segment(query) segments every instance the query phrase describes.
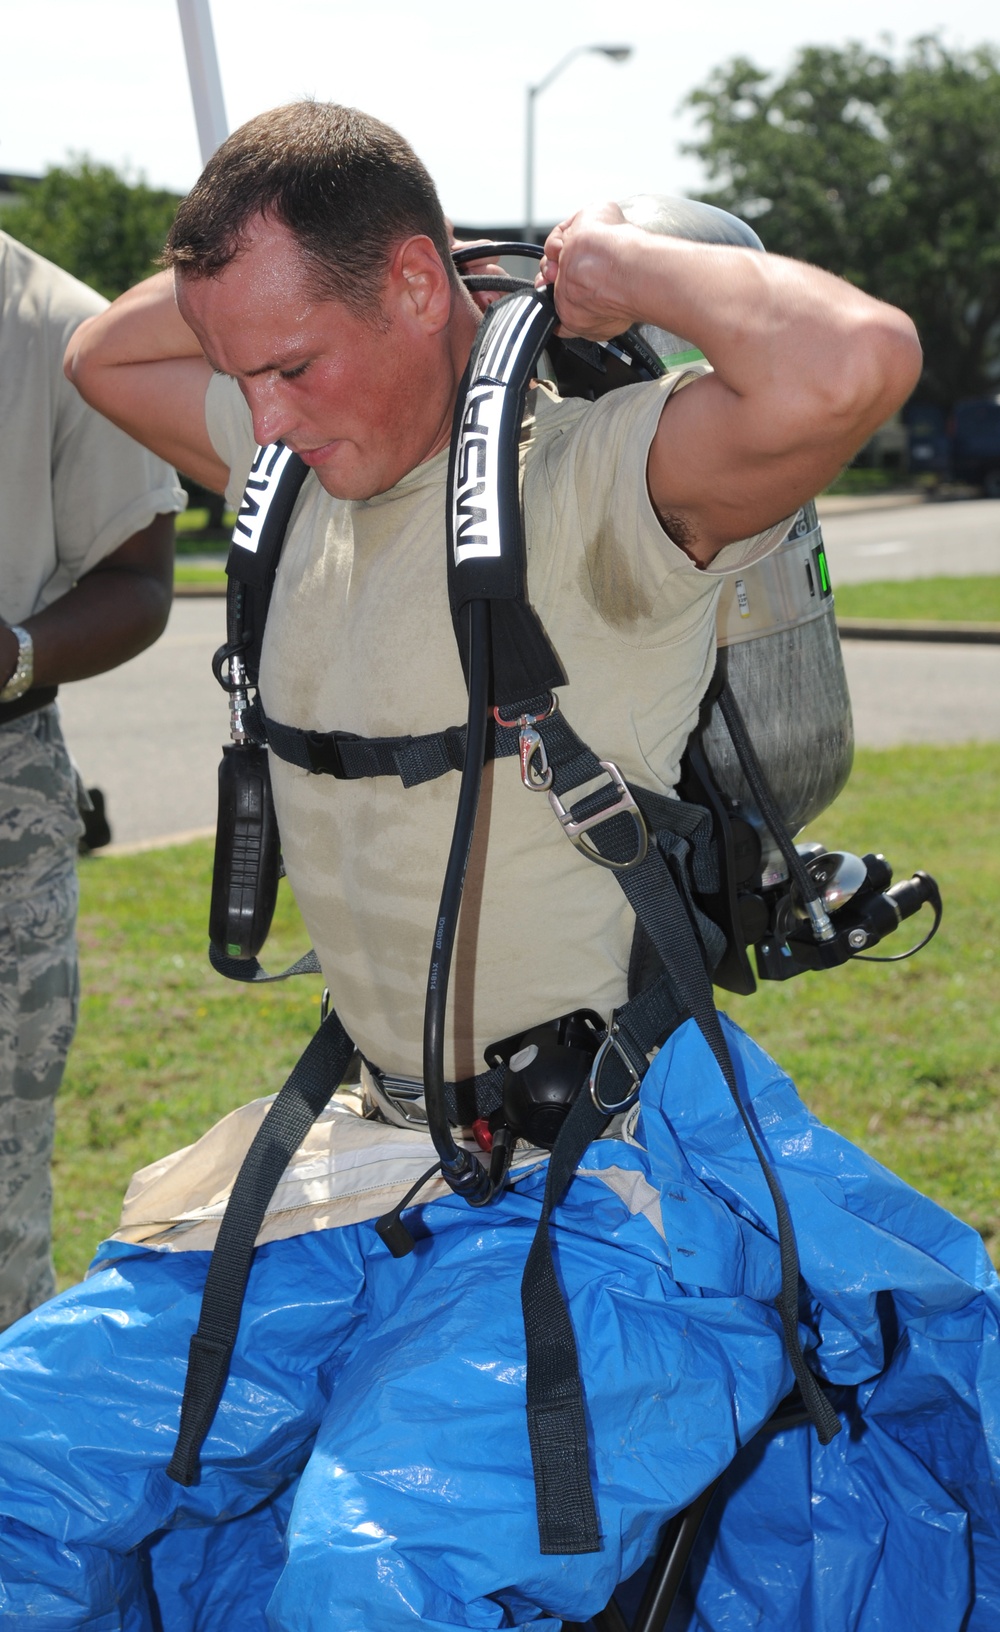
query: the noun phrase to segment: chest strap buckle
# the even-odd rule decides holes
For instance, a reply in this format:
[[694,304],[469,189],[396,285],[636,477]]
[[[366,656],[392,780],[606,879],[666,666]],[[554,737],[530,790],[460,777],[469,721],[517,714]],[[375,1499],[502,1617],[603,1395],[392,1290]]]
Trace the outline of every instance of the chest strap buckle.
[[[612,762],[603,760],[598,762],[610,777],[617,797],[614,803],[586,816],[575,819],[572,810],[567,810],[553,790],[548,791],[549,802],[563,829],[574,845],[589,859],[600,865],[616,871],[624,871],[636,867],[644,860],[648,850],[648,831],[645,820],[616,765]],[[602,854],[584,835],[591,830],[621,814],[631,816],[635,827],[636,851],[631,857],[620,859]]]
[[316,774],[328,774],[340,779],[350,779],[341,755],[341,744],[360,740],[356,734],[337,731],[332,732],[306,731],[301,734],[310,771]]

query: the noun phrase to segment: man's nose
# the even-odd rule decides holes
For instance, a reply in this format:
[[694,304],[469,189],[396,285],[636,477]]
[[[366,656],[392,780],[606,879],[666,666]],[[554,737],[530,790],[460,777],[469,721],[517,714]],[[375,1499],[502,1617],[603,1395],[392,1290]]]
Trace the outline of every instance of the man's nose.
[[254,433],[258,445],[265,446],[280,441],[287,441],[294,428],[295,420],[291,405],[283,393],[272,384],[260,385],[251,381],[246,394],[252,417]]

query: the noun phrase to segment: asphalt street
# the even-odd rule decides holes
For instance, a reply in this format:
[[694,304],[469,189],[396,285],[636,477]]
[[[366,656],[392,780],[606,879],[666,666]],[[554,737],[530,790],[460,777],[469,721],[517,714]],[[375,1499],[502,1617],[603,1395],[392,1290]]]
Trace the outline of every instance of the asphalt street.
[[[210,657],[225,636],[223,599],[177,599],[164,637],[146,653],[111,673],[61,688],[60,701],[68,741],[87,784],[104,788],[116,846],[160,843],[214,830],[217,765],[228,730],[227,701],[210,674]],[[844,641],[844,654],[853,703],[857,743],[866,746],[1000,739],[1000,646]],[[822,521],[834,584],[861,580],[1000,572],[1000,501],[972,501],[828,516]]]
[[944,502],[823,515],[822,527],[834,585],[890,579],[896,580],[942,576],[990,575],[1000,573],[1000,500],[968,500],[959,502]]

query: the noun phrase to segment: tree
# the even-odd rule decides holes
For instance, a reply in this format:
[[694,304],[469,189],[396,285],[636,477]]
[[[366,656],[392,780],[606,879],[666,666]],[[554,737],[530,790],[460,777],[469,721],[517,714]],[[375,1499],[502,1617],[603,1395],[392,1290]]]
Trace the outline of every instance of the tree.
[[151,189],[141,181],[131,182],[108,166],[96,165],[84,156],[65,167],[51,167],[38,183],[20,183],[21,200],[6,207],[0,216],[0,225],[14,237],[111,299],[153,272],[179,201],[170,192]]
[[934,36],[915,39],[900,61],[858,45],[803,48],[785,78],[773,77],[742,57],[720,67],[686,101],[697,111],[704,135],[686,149],[700,157],[717,188],[702,197],[752,221],[769,249],[819,265],[911,313],[925,349],[925,370],[917,395],[947,406],[960,397],[1000,390],[1000,54],[992,45],[953,53]]

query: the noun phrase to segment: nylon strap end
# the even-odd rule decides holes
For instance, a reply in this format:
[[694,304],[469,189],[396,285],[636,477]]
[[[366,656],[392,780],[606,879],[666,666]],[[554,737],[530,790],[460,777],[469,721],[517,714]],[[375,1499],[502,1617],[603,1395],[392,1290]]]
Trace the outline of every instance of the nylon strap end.
[[166,1470],[168,1478],[185,1487],[198,1484],[200,1476],[200,1452],[218,1407],[228,1374],[233,1345],[196,1335],[190,1339],[188,1364],[177,1439],[172,1457]]

